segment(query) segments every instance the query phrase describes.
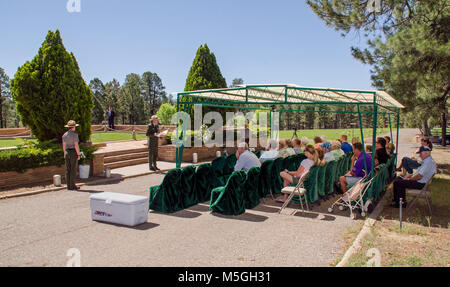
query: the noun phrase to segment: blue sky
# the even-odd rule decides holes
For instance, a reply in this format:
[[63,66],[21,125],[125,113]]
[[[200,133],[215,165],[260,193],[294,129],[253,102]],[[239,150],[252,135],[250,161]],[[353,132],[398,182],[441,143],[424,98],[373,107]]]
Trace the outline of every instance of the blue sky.
[[81,0],[81,13],[69,13],[66,9],[67,0],[0,0],[0,18],[3,25],[0,46],[0,65],[12,79],[18,67],[36,55],[49,30],[59,29],[66,49],[74,53],[87,83],[96,76],[106,83],[116,77],[122,85],[126,75],[130,73],[156,72],[161,77],[168,93],[183,91],[186,78],[197,49],[201,44],[206,43],[216,56],[220,69],[229,86],[234,78],[243,78],[246,84],[292,83],[301,85],[353,89],[371,89],[369,67],[361,64],[350,55],[350,46],[364,45],[364,39],[354,34],[343,39],[338,32],[323,23],[302,0],[280,0],[276,1],[256,0],[225,1],[207,0]]

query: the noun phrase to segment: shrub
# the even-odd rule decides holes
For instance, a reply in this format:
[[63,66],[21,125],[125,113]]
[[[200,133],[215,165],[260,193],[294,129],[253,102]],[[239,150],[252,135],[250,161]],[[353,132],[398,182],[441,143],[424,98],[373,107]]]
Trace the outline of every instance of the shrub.
[[[60,166],[64,164],[64,154],[61,145],[53,143],[53,141],[48,141],[36,143],[31,141],[21,140],[24,142],[15,149],[12,149],[0,151],[0,172],[17,171],[15,172],[24,173],[28,169],[49,166]],[[80,145],[80,149],[84,154],[87,160],[91,160],[95,157],[93,153],[97,150],[98,146],[86,146]]]

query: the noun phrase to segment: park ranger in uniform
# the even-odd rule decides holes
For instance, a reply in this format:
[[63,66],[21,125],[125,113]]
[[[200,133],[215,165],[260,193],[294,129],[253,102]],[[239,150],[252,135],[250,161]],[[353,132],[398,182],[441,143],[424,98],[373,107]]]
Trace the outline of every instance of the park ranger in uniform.
[[159,131],[159,118],[155,115],[151,116],[150,124],[147,126],[146,135],[148,138],[148,144],[149,154],[148,152],[149,166],[150,170],[154,171],[158,171],[160,170],[156,165],[156,163],[158,155],[158,137],[160,136]]
[[67,187],[68,190],[77,190],[80,188],[75,185],[77,160],[81,160],[80,159],[79,138],[77,133],[75,133],[75,130],[78,125],[74,120],[70,120],[65,127],[70,129],[62,137],[62,142],[64,154],[65,162],[66,177]]

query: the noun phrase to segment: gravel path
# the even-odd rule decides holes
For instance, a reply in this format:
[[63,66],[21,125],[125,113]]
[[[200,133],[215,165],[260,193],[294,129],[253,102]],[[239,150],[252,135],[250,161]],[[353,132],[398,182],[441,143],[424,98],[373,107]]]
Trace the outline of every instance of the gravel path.
[[0,266],[66,266],[68,259],[67,252],[71,247],[81,250],[81,266],[330,266],[342,252],[345,245],[343,235],[349,227],[357,227],[362,220],[350,220],[347,212],[326,213],[326,208],[331,204],[332,200],[315,207],[312,211],[303,214],[299,212],[294,216],[288,215],[296,206],[292,204],[281,215],[277,213],[280,205],[268,199],[257,207],[237,217],[217,215],[210,212],[208,203],[203,203],[173,214],[149,213],[148,223],[132,228],[96,222],[90,219],[89,195],[93,193],[105,191],[148,195],[148,187],[159,184],[164,176],[153,174],[112,184],[83,187],[80,192],[62,191],[0,201]]

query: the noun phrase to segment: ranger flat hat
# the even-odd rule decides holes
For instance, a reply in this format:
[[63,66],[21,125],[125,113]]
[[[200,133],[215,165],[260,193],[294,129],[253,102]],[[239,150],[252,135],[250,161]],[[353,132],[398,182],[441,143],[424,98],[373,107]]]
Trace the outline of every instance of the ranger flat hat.
[[80,124],[76,124],[76,122],[72,120],[71,120],[69,121],[68,121],[67,125],[64,126],[67,128],[78,127],[79,125]]

